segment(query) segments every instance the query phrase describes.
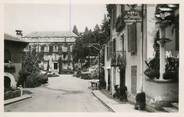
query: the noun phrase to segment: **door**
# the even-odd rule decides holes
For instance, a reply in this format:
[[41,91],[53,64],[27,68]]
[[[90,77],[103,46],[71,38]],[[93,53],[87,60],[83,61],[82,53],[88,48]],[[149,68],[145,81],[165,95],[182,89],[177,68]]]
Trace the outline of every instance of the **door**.
[[122,90],[125,85],[125,69],[121,68],[120,71],[120,87]]
[[131,93],[135,95],[136,95],[137,89],[137,66],[131,66]]
[[108,89],[110,92],[111,88],[111,73],[110,75],[111,71],[112,70],[108,69]]
[[54,70],[57,70],[58,68],[58,63],[54,63]]

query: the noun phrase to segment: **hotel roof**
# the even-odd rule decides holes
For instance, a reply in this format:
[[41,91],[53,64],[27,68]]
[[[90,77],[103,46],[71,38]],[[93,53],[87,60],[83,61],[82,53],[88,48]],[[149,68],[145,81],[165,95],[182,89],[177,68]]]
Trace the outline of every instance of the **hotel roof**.
[[72,32],[68,31],[41,31],[37,32],[33,32],[23,37],[26,38],[26,37],[29,38],[53,38],[68,37],[77,37],[77,35]]

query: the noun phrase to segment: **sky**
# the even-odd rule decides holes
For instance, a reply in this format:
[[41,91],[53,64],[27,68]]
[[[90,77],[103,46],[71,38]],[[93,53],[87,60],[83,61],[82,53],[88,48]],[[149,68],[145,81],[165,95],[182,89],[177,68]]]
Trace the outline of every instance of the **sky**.
[[66,4],[6,4],[4,7],[4,32],[13,35],[15,35],[15,31],[16,29],[23,30],[23,34],[25,34],[25,35],[34,31],[67,31],[72,30],[74,25],[76,25],[79,31],[82,32],[84,31],[86,26],[90,29],[94,28],[96,24],[101,24],[105,14],[107,13],[105,4],[70,4],[72,5]]

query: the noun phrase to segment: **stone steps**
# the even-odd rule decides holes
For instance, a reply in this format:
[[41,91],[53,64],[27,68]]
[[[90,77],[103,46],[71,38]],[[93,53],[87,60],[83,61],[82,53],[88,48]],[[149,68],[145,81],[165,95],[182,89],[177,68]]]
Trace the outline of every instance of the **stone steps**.
[[169,112],[178,112],[178,103],[171,103],[171,106],[167,107],[162,107],[164,111]]
[[174,107],[161,107],[165,110],[163,111],[170,112],[179,112],[177,111],[179,110]]
[[177,108],[178,110],[178,103],[171,103],[173,107]]

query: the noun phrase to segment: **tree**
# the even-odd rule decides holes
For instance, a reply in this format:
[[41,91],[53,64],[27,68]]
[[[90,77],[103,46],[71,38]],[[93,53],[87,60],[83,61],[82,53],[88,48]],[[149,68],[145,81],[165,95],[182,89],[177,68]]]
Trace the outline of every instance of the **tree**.
[[94,30],[95,31],[100,31],[100,28],[98,24],[96,24]]
[[28,77],[32,76],[32,75],[40,72],[40,69],[38,64],[39,64],[40,59],[44,58],[43,57],[43,54],[41,53],[37,53],[36,50],[36,45],[33,46],[34,49],[31,51],[25,53],[23,57],[22,68],[22,69],[19,73],[19,79],[17,85],[17,86],[21,85],[24,86],[24,84],[28,78]]
[[76,34],[77,35],[79,35],[79,33],[76,25],[74,25],[73,30],[72,32]]
[[[98,49],[95,49],[98,48],[101,49],[102,45],[107,42],[110,38],[110,22],[106,17],[103,22],[101,26],[100,27],[97,23],[95,26],[94,31],[89,30],[88,27],[86,27],[84,32],[83,33],[80,37],[80,38],[76,40],[76,43],[73,49],[73,57],[75,62],[78,62],[80,60],[84,60],[84,59],[88,61],[90,61],[85,58],[88,56],[97,56],[99,51]],[[92,46],[96,46],[96,47],[97,48],[92,47],[87,46],[93,44],[95,44]]]
[[89,30],[88,27],[85,27],[85,29],[84,34],[88,34]]

